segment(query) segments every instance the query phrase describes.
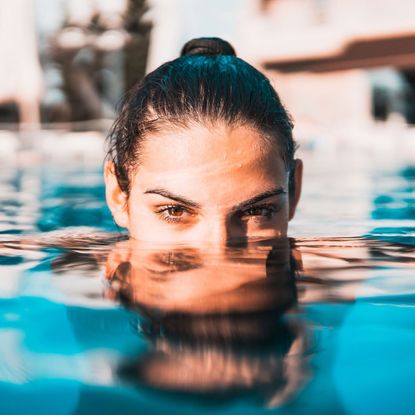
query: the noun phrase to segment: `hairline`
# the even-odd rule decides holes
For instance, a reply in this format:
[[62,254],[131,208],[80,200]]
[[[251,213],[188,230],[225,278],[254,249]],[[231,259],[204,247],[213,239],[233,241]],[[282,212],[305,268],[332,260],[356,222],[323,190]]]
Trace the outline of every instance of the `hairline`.
[[[200,126],[204,128],[214,128],[221,124],[231,128],[245,127],[256,133],[260,132],[267,145],[272,146],[277,146],[279,155],[284,163],[287,172],[291,171],[293,160],[286,160],[285,154],[280,142],[279,138],[280,133],[276,133],[273,134],[259,127],[253,122],[246,120],[238,120],[230,122],[219,119],[213,119],[210,117],[198,117],[176,120],[171,117],[167,117],[164,119],[160,117],[153,120],[162,125],[162,128],[158,131],[154,131],[144,132],[141,137],[135,139],[137,144],[134,149],[135,153],[134,155],[135,163],[132,164],[128,170],[129,183],[131,183],[133,177],[136,173],[141,163],[140,158],[142,155],[142,151],[140,150],[151,137],[150,136],[164,135],[170,132],[177,132],[184,131],[191,128],[193,126]],[[128,187],[127,198],[129,197],[130,189]],[[163,124],[167,127],[163,129]],[[296,149],[294,147],[293,156]],[[274,136],[278,134],[278,138]]]

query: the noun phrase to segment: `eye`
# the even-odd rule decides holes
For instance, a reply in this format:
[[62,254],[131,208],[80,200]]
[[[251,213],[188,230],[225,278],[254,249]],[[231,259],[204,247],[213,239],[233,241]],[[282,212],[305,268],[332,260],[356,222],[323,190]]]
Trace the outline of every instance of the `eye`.
[[184,210],[182,207],[178,206],[170,206],[172,207],[168,207],[165,211],[166,212],[171,216],[175,217],[179,217],[183,215],[185,211]]
[[180,205],[167,205],[160,208],[154,212],[159,215],[161,219],[167,222],[171,223],[175,223],[184,222],[195,214],[188,209]]
[[240,212],[239,215],[242,219],[248,219],[251,217],[255,217],[259,219],[263,218],[270,219],[271,219],[274,214],[278,211],[277,207],[274,205],[268,204],[270,205],[265,205],[253,206],[246,209]]

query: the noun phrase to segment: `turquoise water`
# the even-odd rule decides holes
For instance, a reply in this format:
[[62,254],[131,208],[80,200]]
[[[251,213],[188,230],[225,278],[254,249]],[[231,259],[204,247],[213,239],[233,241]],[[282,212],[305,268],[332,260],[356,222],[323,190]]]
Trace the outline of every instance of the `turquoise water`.
[[174,414],[212,413],[219,414],[367,414],[414,413],[413,386],[415,379],[415,176],[413,166],[400,166],[394,170],[370,172],[369,187],[348,187],[347,198],[339,188],[339,175],[310,177],[307,181],[297,222],[293,223],[290,239],[255,242],[230,250],[221,255],[190,246],[150,246],[131,242],[114,226],[105,204],[100,167],[87,165],[69,167],[40,165],[17,169],[3,168],[0,178],[0,414],[131,414],[135,413]]

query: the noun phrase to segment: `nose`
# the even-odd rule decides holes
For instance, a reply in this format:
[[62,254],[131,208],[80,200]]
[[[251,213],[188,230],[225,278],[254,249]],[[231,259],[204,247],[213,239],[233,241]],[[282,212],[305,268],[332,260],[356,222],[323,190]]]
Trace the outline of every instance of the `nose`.
[[237,245],[244,241],[246,237],[246,233],[245,229],[241,226],[235,223],[230,219],[217,216],[210,221],[206,225],[205,236],[204,241],[213,249],[221,249]]

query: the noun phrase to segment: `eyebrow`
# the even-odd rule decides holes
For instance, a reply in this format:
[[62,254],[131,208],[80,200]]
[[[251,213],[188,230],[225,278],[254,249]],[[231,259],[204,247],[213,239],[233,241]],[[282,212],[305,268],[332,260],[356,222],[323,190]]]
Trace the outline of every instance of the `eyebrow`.
[[[240,210],[253,205],[261,201],[274,196],[287,193],[287,191],[283,187],[279,187],[261,193],[245,201],[240,203],[233,207],[233,210]],[[182,196],[176,195],[163,188],[154,188],[154,189],[145,190],[144,194],[156,194],[183,204],[189,207],[195,208],[197,209],[202,208],[200,204]]]
[[287,193],[287,192],[283,187],[279,187],[274,189],[266,191],[255,196],[245,201],[240,203],[232,208],[235,210],[240,210],[247,207],[251,206],[261,201],[274,196]]
[[150,189],[144,192],[144,194],[156,194],[183,204],[190,207],[195,208],[201,208],[201,205],[196,202],[190,200],[185,197],[177,195],[174,194],[165,189],[161,188],[153,188],[155,189]]

